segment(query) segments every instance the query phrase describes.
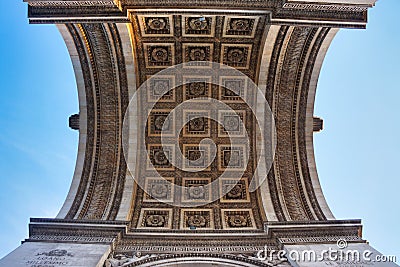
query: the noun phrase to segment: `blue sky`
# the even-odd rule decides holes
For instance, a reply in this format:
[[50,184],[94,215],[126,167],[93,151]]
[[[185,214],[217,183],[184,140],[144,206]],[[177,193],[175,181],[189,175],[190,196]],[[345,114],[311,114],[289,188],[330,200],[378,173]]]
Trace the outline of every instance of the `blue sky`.
[[361,218],[364,226],[363,235],[376,248],[386,255],[397,255],[397,262],[400,263],[400,212],[399,203],[400,174],[399,170],[400,162],[399,150],[400,114],[399,102],[400,96],[400,53],[400,30],[398,26],[398,11],[400,7],[400,0],[380,0],[369,13],[369,22],[367,30],[341,30],[334,40],[323,65],[317,91],[315,114],[325,120],[325,130],[314,135],[317,168],[324,193],[334,214],[338,219]]
[[0,207],[1,211],[0,220],[0,258],[19,245],[20,241],[27,237],[29,217],[55,217],[65,198],[74,170],[78,138],[78,133],[68,128],[68,115],[78,112],[78,103],[75,79],[66,47],[55,26],[45,25],[28,25],[26,4],[19,0],[13,1],[6,0],[0,2],[0,35],[2,39],[0,46],[1,59],[0,64],[1,87],[0,102]]
[[[386,255],[396,255],[400,263],[399,193],[400,183],[399,167],[400,131],[399,87],[400,67],[400,32],[398,21],[399,0],[380,0],[370,12],[368,30],[341,30],[334,40],[325,60],[318,85],[315,114],[325,120],[325,130],[315,135],[315,146],[318,171],[326,198],[335,216],[339,219],[363,218],[364,236],[376,248]],[[28,236],[29,217],[54,217],[63,203],[73,175],[79,133],[68,128],[68,116],[79,111],[75,80],[69,56],[62,39],[54,25],[28,25],[26,6],[21,0],[0,2],[0,75],[1,79],[0,110],[0,220],[0,258],[16,247]]]

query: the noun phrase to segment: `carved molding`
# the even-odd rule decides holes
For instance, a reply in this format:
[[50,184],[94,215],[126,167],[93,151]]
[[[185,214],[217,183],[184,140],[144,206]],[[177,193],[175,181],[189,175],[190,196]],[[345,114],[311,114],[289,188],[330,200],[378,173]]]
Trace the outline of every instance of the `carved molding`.
[[[310,82],[314,72],[315,62],[321,50],[321,46],[325,39],[330,29],[326,28],[316,29],[312,27],[288,27],[282,26],[278,32],[273,50],[270,57],[270,64],[267,77],[262,77],[266,82],[266,97],[274,112],[277,129],[277,151],[274,163],[274,172],[269,172],[268,183],[275,212],[279,220],[325,220],[326,206],[323,211],[315,194],[312,180],[310,174],[307,156],[306,128],[305,124],[307,116],[308,96],[310,89]],[[320,191],[317,196],[321,196]]]
[[[74,200],[66,218],[76,218],[105,219],[115,217],[119,207],[126,171],[126,166],[121,147],[121,131],[118,125],[122,123],[122,115],[128,103],[127,94],[127,81],[122,50],[117,30],[114,25],[69,25],[69,30],[77,49],[84,75],[84,81],[87,94],[86,104],[88,116],[87,128],[88,134],[86,152],[82,176],[77,192]],[[99,68],[109,72],[98,72]],[[113,78],[109,78],[112,72]]]
[[289,9],[310,10],[339,11],[348,11],[353,12],[366,11],[372,6],[361,6],[353,5],[333,4],[325,4],[305,3],[285,3],[282,8]]
[[29,0],[27,1],[29,5],[29,6],[44,7],[81,7],[90,6],[115,7],[115,4],[113,0],[105,0],[79,1],[75,0],[71,1],[45,1]]
[[[320,3],[298,2],[294,3],[281,0],[272,0],[268,1],[254,0],[231,1],[225,0],[205,0],[201,1],[195,0],[170,0],[166,1],[150,0],[114,0],[90,0],[68,0],[60,1],[26,0],[29,5],[29,15],[31,23],[65,23],[69,22],[78,23],[82,23],[90,21],[105,22],[127,21],[127,11],[130,10],[157,8],[161,7],[177,9],[178,8],[217,9],[221,12],[232,12],[246,9],[253,11],[265,12],[265,10],[271,11],[273,23],[291,25],[301,24],[305,25],[343,27],[365,27],[367,20],[366,14],[369,7],[373,6],[373,1],[369,4],[350,3],[346,1],[342,3]],[[200,34],[213,34],[203,30]],[[99,21],[100,13],[105,19]],[[245,34],[243,30],[241,34]]]

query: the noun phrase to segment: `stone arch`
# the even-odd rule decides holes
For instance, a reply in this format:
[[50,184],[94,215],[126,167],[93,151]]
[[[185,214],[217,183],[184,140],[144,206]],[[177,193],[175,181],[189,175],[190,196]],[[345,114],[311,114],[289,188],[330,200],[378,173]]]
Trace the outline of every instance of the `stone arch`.
[[[250,267],[267,266],[271,266],[255,258],[250,257],[246,256],[225,254],[210,254],[194,253],[190,254],[175,254],[163,255],[152,257],[145,259],[132,263],[127,266],[154,267],[182,267],[186,266],[201,267],[211,266],[230,267]],[[275,264],[274,266],[279,266]]]

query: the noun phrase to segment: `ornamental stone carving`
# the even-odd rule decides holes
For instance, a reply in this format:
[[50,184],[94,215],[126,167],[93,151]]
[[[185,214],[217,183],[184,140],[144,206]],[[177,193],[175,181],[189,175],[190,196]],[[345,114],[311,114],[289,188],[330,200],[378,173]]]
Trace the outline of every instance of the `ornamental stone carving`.
[[194,67],[205,66],[203,67],[209,66],[211,61],[213,61],[213,50],[214,44],[210,43],[197,42],[193,43],[184,43],[182,44],[183,54],[183,62],[187,62],[189,68],[191,67],[196,68]]
[[206,219],[201,215],[193,215],[189,217],[187,223],[190,227],[204,227],[206,224]]
[[238,131],[240,126],[240,118],[237,116],[224,116],[224,122],[223,120],[224,125],[223,125],[226,130],[229,131]]
[[196,132],[201,131],[205,131],[205,118],[195,118],[189,121],[189,131],[194,131]]
[[245,57],[243,49],[235,48],[228,50],[228,54],[227,58],[229,63],[242,63]]
[[168,130],[170,127],[170,120],[167,119],[168,115],[155,115],[154,124],[156,130],[160,131],[164,128],[166,130]]
[[251,67],[250,64],[252,45],[250,44],[222,44],[222,49],[223,57],[221,60],[221,62],[232,67],[234,67],[238,69],[248,69]]
[[205,17],[199,17],[197,18],[190,18],[188,19],[189,23],[190,30],[199,31],[203,31],[208,29],[209,28],[208,21]]
[[182,18],[182,35],[188,37],[214,37],[215,33],[215,27],[216,17],[214,16],[209,16],[187,15],[183,15]]
[[168,164],[168,159],[164,152],[159,150],[160,151],[155,151],[154,154],[154,160],[157,165],[164,165]]
[[230,26],[232,30],[237,31],[249,31],[250,29],[250,20],[246,19],[232,19],[230,22]]
[[160,169],[164,169],[173,170],[174,166],[170,163],[173,162],[174,152],[174,146],[172,145],[164,145],[166,146],[158,145],[149,145],[148,148],[149,160],[148,169],[153,169],[151,168]]
[[163,30],[167,28],[166,27],[167,23],[165,18],[148,18],[146,21],[147,26],[151,29],[157,31]]
[[130,262],[130,258],[129,258],[125,255],[119,254],[112,258],[107,259],[104,265],[106,267],[119,267],[125,265],[125,264]]
[[247,218],[245,216],[239,215],[232,215],[234,216],[229,216],[229,225],[232,227],[246,227],[248,225],[247,222]]
[[189,84],[189,95],[195,97],[205,96],[206,92],[206,84],[203,82],[194,82]]
[[163,216],[159,215],[148,215],[146,219],[146,226],[153,227],[163,227],[165,223],[165,218]]
[[159,75],[158,77],[149,79],[152,76],[148,76],[149,80],[146,85],[147,87],[147,98],[148,102],[174,102],[175,100],[175,90],[173,89],[175,85],[175,76]]
[[242,197],[243,190],[242,185],[236,184],[238,185],[236,185],[228,192],[226,196],[228,197],[226,198],[237,199]]
[[240,153],[237,151],[224,151],[224,153],[223,162],[224,166],[238,166],[240,163]]
[[222,225],[224,229],[230,230],[239,229],[254,229],[256,228],[255,223],[255,219],[253,214],[252,209],[242,209],[236,208],[238,209],[222,209],[222,214],[223,222],[222,220],[223,225]]
[[204,186],[200,185],[196,186],[193,186],[189,187],[188,192],[189,198],[194,199],[203,199],[205,195],[205,190]]
[[160,47],[161,48],[154,48],[151,53],[152,60],[154,60],[156,62],[166,62],[168,59],[168,50],[164,48]]
[[156,198],[163,198],[167,197],[167,195],[169,190],[168,185],[164,184],[155,184],[151,186],[151,193],[150,191],[151,196],[155,197]]
[[168,92],[169,88],[169,81],[167,80],[157,80],[155,81],[154,82],[152,88],[155,95],[158,96],[162,95],[167,92]]
[[213,215],[212,209],[182,209],[181,218],[181,224],[182,228],[196,229],[200,229],[205,230],[214,228],[214,224]]
[[73,254],[68,252],[67,250],[60,249],[56,249],[48,252],[45,252],[36,254],[36,256],[56,257],[73,257]]
[[189,57],[191,61],[202,61],[206,60],[206,49],[204,48],[194,48],[190,49]]
[[[209,178],[183,178],[182,185],[182,202],[202,202],[200,203],[206,202],[210,200],[211,192],[211,185],[210,187],[211,179]],[[208,170],[207,168],[206,171]]]
[[174,59],[175,61],[174,54],[174,44],[168,44],[166,43],[161,45],[158,43],[145,43],[144,46],[146,56],[145,61],[147,68],[163,68],[174,65]]

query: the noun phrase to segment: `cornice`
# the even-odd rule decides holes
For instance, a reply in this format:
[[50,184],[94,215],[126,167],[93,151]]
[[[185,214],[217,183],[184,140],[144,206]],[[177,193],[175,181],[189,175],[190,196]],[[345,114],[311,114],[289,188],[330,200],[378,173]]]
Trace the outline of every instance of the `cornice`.
[[170,0],[166,1],[152,0],[143,0],[139,1],[125,0],[90,0],[65,0],[61,1],[35,0],[25,0],[29,6],[29,18],[31,23],[76,23],[99,22],[127,22],[129,17],[128,10],[133,9],[165,8],[178,10],[190,7],[199,10],[215,9],[224,12],[224,10],[242,10],[246,9],[250,10],[267,11],[271,12],[271,23],[281,25],[305,25],[317,27],[324,26],[358,28],[364,28],[367,21],[367,9],[373,6],[374,2],[356,1],[349,3],[349,1],[334,1],[336,0],[318,2],[302,1],[270,0],[271,1],[251,0],[238,1],[224,0]]

